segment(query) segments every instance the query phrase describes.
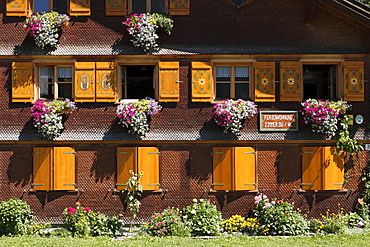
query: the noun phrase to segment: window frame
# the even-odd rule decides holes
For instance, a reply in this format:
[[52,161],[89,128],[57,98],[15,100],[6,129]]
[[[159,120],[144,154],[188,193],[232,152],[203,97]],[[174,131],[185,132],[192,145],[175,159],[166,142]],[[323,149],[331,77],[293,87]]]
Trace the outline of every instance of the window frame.
[[[36,68],[34,72],[35,73],[34,78],[36,78],[35,84],[34,87],[35,94],[34,95],[34,101],[42,98],[40,94],[41,94],[41,84],[52,84],[50,83],[42,83],[40,80],[40,68],[43,67],[53,67],[54,69],[54,83],[53,81],[54,89],[54,99],[46,99],[51,101],[54,100],[62,98],[63,97],[59,97],[58,93],[58,87],[59,83],[72,84],[72,90],[71,94],[73,99],[74,98],[75,86],[74,79],[75,81],[74,74],[74,70],[75,71],[74,67],[73,62],[66,62],[64,63],[36,63],[35,66]],[[71,82],[59,82],[58,79],[58,68],[61,67],[71,67],[72,78]]]
[[[143,13],[152,13],[151,10],[151,0],[145,0],[146,2],[146,11],[140,12]],[[135,1],[133,0],[128,0],[128,4],[127,5],[128,9],[128,13],[131,14],[133,14],[132,9],[132,1]],[[169,12],[169,6],[168,2],[170,1],[166,0],[165,1],[165,13],[160,13],[163,14],[168,14]]]

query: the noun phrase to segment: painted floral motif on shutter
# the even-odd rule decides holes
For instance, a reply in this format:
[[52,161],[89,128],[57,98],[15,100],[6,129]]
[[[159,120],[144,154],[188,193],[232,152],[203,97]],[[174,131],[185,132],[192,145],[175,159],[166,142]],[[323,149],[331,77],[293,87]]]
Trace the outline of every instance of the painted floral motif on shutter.
[[27,16],[28,14],[28,0],[7,0],[6,5],[6,16]]
[[255,67],[255,101],[258,102],[275,102],[275,63],[273,62],[256,62]]
[[233,155],[232,151],[233,151],[232,147],[214,147],[213,150],[212,154],[213,160],[213,179],[212,186],[214,190],[232,190],[232,161]]
[[213,97],[212,95],[213,91],[213,80],[211,63],[205,62],[192,62],[192,101],[195,102],[211,102]]
[[33,150],[33,183],[32,185],[34,190],[45,190],[47,191],[52,190],[52,179],[51,175],[52,169],[52,148],[48,147],[34,147]]
[[170,0],[170,15],[189,15],[190,13],[190,0]]
[[159,173],[159,151],[157,147],[138,147],[138,170],[139,174],[143,170],[144,174],[140,180],[141,185],[143,190],[157,190],[160,188]]
[[318,190],[322,189],[322,181],[323,163],[323,159],[324,151],[322,147],[303,147],[301,155],[302,157],[302,181],[301,185],[302,189],[307,190]]
[[32,63],[30,62],[13,62],[12,65],[12,102],[32,102],[33,96],[33,80]]
[[118,147],[117,150],[117,179],[116,188],[119,190],[123,190],[127,185],[126,183],[131,175],[130,171],[137,172],[137,148],[135,147]]
[[159,102],[179,102],[179,96],[180,98],[179,89],[179,62],[160,62],[159,65]]
[[302,99],[302,82],[301,75],[302,75],[300,62],[281,62],[280,65],[280,101],[301,101]]
[[345,61],[344,64],[344,100],[349,101],[364,101],[364,62],[360,61]]
[[106,15],[109,16],[123,16],[127,14],[127,10],[126,12],[127,6],[127,0],[106,0]]
[[90,16],[91,12],[90,11],[90,0],[70,0],[70,16]]
[[117,88],[115,81],[115,66],[114,62],[96,62],[96,102],[116,102]]
[[54,147],[54,161],[53,184],[54,190],[74,190],[76,185],[75,182],[75,149],[71,147]]
[[325,154],[323,163],[324,163],[323,185],[323,189],[326,190],[338,190],[343,189],[344,183],[344,152],[335,153],[336,149],[335,147],[325,147],[324,150],[325,150]]
[[250,147],[234,147],[234,169],[233,173],[234,179],[234,190],[256,190],[256,171],[255,156],[255,152],[254,148]]
[[78,102],[94,102],[95,100],[95,63],[93,62],[75,62],[75,101]]

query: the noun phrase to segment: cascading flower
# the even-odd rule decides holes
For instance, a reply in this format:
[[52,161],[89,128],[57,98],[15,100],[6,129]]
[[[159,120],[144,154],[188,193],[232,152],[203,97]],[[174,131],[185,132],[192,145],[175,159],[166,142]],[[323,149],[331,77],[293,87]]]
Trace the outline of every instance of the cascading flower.
[[63,14],[59,14],[58,12],[53,12],[47,13],[44,12],[40,13],[36,13],[26,18],[23,26],[30,36],[34,38],[36,45],[43,49],[49,45],[53,47],[57,45],[59,36],[58,32],[62,26],[66,26],[70,19],[67,15]]
[[126,29],[133,38],[130,40],[135,47],[139,47],[144,49],[144,51],[148,51],[151,49],[156,49],[158,46],[156,40],[160,37],[156,33],[157,28],[164,28],[165,32],[170,36],[173,25],[173,20],[160,14],[156,13],[151,14],[149,13],[141,13],[139,14],[132,14],[122,23],[129,27]]
[[158,113],[162,108],[155,100],[150,99],[150,100],[145,99],[138,102],[129,103],[122,101],[117,108],[117,116],[119,119],[119,123],[124,127],[129,128],[129,133],[138,133],[141,137],[145,136],[149,129],[148,119],[148,115],[153,115]]
[[217,124],[225,128],[224,132],[226,133],[230,131],[235,134],[240,134],[240,129],[242,128],[243,120],[249,119],[258,113],[257,105],[251,101],[246,101],[239,99],[237,100],[227,99],[220,103],[219,103],[214,106],[214,111],[212,116]]

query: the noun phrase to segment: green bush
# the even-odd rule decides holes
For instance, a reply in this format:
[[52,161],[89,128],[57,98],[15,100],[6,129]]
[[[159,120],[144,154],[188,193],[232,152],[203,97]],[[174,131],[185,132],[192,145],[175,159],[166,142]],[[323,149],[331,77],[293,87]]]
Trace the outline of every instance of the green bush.
[[151,236],[171,236],[190,237],[190,230],[187,228],[182,220],[179,209],[169,208],[162,212],[153,214],[147,224],[144,224],[141,229],[144,232]]
[[222,218],[221,217],[221,212],[218,211],[215,205],[210,203],[210,201],[201,199],[200,200],[194,199],[194,204],[190,205],[183,209],[183,218],[186,225],[190,230],[192,236],[215,236],[220,234]]
[[253,210],[253,214],[255,218],[256,218],[260,225],[260,232],[257,234],[266,235],[297,235],[304,234],[308,229],[308,225],[306,219],[298,211],[294,210],[294,206],[288,202],[284,202],[281,200],[274,199],[270,202],[266,195],[259,195],[255,197],[255,202],[256,206]]
[[67,229],[72,232],[73,236],[77,237],[90,236],[117,236],[119,233],[123,225],[122,222],[118,216],[109,217],[103,213],[99,213],[94,212],[88,207],[82,208],[84,207],[77,206],[77,208],[69,207],[65,209],[63,213],[63,217],[64,223]]
[[324,228],[324,226],[323,222],[317,219],[312,219],[308,222],[309,230],[310,232],[317,233],[321,233],[323,228]]
[[0,205],[0,235],[21,235],[28,234],[34,221],[34,217],[31,210],[29,205],[25,202],[24,202],[19,199],[15,198],[11,198],[10,200],[1,202]]
[[343,214],[341,211],[337,213],[330,213],[330,210],[326,210],[326,215],[322,215],[323,222],[324,226],[322,230],[326,233],[329,233],[340,234],[344,232],[346,228],[346,222]]
[[362,218],[361,216],[356,213],[349,213],[345,215],[344,216],[344,220],[345,218],[346,225],[348,228],[363,227],[367,224],[366,223]]

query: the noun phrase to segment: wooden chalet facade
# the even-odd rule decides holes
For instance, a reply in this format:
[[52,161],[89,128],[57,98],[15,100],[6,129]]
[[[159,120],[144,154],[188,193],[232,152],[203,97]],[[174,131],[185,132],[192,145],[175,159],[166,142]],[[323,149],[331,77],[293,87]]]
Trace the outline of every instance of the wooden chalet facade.
[[[350,129],[351,136],[365,145],[370,143],[369,125],[370,93],[370,8],[355,1],[345,0],[176,0],[110,1],[106,0],[22,1],[0,0],[0,200],[20,198],[28,203],[40,221],[60,222],[63,209],[74,205],[78,201],[94,210],[113,215],[122,213],[127,220],[129,215],[124,206],[124,196],[119,190],[123,188],[128,176],[128,170],[144,171],[142,204],[138,219],[145,220],[153,213],[168,207],[184,207],[192,203],[193,198],[211,199],[226,218],[236,213],[246,216],[254,204],[254,198],[259,191],[269,196],[291,201],[310,217],[317,217],[327,209],[336,210],[339,202],[346,212],[355,210],[362,191],[361,175],[369,160],[368,151],[362,151],[356,163],[346,157],[333,155],[331,151],[337,141],[312,132],[310,127],[301,124],[301,102],[307,98],[348,100],[353,106],[350,115],[363,115],[364,123],[354,123]],[[298,111],[297,131],[261,131],[259,115],[247,120],[239,136],[224,133],[211,117],[214,104],[228,98],[241,98],[255,101],[260,111]],[[133,46],[123,22],[131,12],[150,12],[154,10],[163,13],[175,22],[170,36],[159,30],[159,50],[147,53]],[[41,138],[33,124],[30,111],[33,101],[40,99],[72,98],[77,104],[77,110],[63,119],[64,129],[61,135],[52,141]],[[40,7],[68,14],[71,18],[69,25],[63,28],[56,48],[39,48],[23,28],[24,19]],[[163,107],[160,113],[151,117],[149,133],[141,138],[118,125],[116,110],[120,99],[141,99],[147,97],[157,99]],[[111,80],[107,89],[100,82],[107,73]],[[83,74],[91,78],[89,87],[84,87]],[[357,80],[357,85],[347,86],[354,76]]]

